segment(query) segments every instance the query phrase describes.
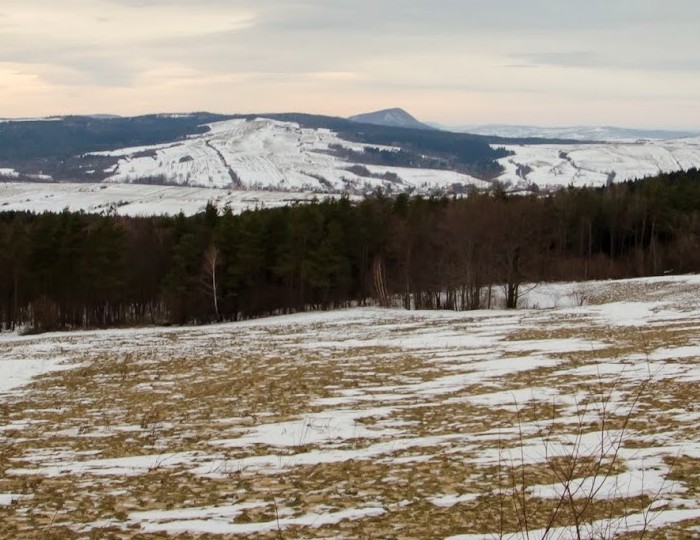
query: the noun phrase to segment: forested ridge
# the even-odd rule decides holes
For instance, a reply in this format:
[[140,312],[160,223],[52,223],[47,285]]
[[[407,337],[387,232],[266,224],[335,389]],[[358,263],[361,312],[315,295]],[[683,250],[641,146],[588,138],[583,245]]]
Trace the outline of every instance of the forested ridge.
[[128,118],[99,118],[84,116],[71,116],[47,120],[13,121],[5,121],[0,124],[0,162],[9,165],[30,160],[48,160],[53,159],[64,160],[90,152],[109,150],[134,146],[142,146],[174,141],[194,133],[200,133],[206,131],[202,124],[226,119],[231,117],[207,113],[194,113],[190,115],[150,115]]
[[378,195],[354,204],[346,198],[280,208],[249,211],[239,215],[211,206],[196,216],[136,218],[65,212],[58,214],[0,213],[0,317],[4,328],[23,326],[39,331],[59,329],[148,324],[181,324],[231,320],[315,309],[331,309],[362,302],[422,309],[476,309],[488,306],[495,286],[504,288],[508,308],[516,307],[522,282],[632,277],[700,271],[700,171],[692,170],[596,189],[566,189],[547,195],[514,196],[498,190],[456,198],[385,197]]

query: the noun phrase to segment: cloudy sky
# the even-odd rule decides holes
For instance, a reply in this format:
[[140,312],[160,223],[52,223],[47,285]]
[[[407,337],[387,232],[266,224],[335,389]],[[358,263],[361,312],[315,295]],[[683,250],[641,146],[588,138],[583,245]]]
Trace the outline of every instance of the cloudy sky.
[[359,0],[45,0],[2,0],[0,7],[0,118],[82,113],[132,114],[202,110],[227,113],[300,111],[344,116],[399,105],[422,120],[453,124],[512,123],[542,125],[594,124],[700,129],[700,4],[699,0]]

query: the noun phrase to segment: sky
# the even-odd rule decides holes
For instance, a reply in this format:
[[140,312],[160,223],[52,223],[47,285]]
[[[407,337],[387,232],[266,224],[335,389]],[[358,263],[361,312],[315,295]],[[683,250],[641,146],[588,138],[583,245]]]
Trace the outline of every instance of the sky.
[[0,117],[12,118],[72,114],[123,114],[205,111],[228,113],[303,112],[343,116],[400,106],[421,120],[451,125],[514,124],[553,126],[584,125],[700,129],[700,4],[699,0],[391,0],[60,0],[2,0],[0,7]]

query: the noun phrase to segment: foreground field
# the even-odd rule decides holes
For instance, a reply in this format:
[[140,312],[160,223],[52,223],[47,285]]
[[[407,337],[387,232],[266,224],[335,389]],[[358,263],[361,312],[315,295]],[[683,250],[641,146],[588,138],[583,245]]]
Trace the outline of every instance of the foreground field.
[[540,287],[529,294],[529,310],[455,313],[368,309],[309,314],[209,327],[130,330],[0,337],[0,538],[182,538],[245,535],[255,538],[525,538],[616,537],[627,538],[697,538],[700,534],[700,363],[700,277],[687,277]]

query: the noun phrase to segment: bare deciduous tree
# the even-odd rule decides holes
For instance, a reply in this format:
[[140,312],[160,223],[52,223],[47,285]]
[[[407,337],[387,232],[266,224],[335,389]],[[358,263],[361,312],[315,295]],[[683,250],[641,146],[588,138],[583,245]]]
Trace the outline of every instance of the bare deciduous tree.
[[201,281],[202,285],[206,291],[212,298],[215,316],[217,321],[220,321],[220,316],[218,300],[219,294],[219,285],[217,279],[218,275],[217,271],[220,264],[220,253],[218,248],[213,244],[204,252],[203,273]]

